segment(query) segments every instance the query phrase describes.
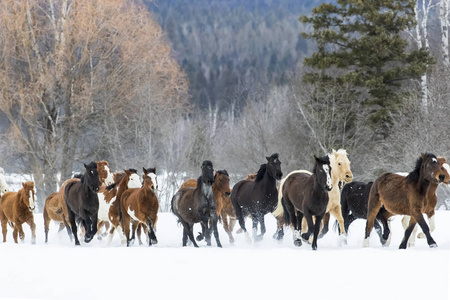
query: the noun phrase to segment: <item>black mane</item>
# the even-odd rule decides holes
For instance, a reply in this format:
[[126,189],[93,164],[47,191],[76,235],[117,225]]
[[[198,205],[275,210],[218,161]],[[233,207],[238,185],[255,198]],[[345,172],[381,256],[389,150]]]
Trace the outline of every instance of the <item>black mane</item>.
[[[416,182],[419,180],[420,174],[420,169],[422,165],[423,161],[423,159],[421,155],[416,161],[416,164],[414,170],[407,175],[407,178],[406,176],[408,182]],[[430,153],[425,153],[424,156],[430,158],[435,158],[436,160],[436,156],[434,154]]]
[[255,182],[261,181],[263,178],[267,168],[267,164],[263,164],[259,167],[261,168],[257,171]]

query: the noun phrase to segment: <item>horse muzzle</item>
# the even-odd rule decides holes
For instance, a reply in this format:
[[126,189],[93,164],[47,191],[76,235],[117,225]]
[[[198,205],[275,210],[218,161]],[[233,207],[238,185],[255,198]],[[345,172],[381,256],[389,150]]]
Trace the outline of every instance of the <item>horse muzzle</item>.
[[227,196],[230,196],[231,192],[225,192],[226,197]]
[[32,212],[35,210],[35,207],[28,207],[29,211]]
[[278,173],[277,171],[275,178],[276,176],[276,180],[281,180],[283,175],[283,173],[281,172]]

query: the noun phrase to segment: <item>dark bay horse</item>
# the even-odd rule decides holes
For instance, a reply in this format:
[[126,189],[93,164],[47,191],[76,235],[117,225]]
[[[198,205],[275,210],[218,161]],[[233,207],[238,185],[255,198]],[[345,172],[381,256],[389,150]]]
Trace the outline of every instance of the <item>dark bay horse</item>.
[[[219,238],[217,227],[217,220],[216,201],[213,194],[212,187],[214,180],[214,173],[212,161],[206,160],[201,165],[202,175],[197,179],[197,188],[182,188],[172,197],[171,208],[172,212],[177,216],[179,221],[183,226],[183,237],[182,242],[184,248],[187,244],[187,239],[189,238],[195,247],[198,247],[193,235],[193,224],[201,222],[206,226],[205,235],[205,240],[209,246],[211,243],[211,230],[213,230],[215,239],[218,247],[222,247]],[[211,220],[211,226],[208,225]]]
[[[214,181],[212,188],[214,197],[216,201],[216,206],[217,216],[221,216],[224,229],[229,236],[229,240],[231,244],[234,243],[234,239],[232,233],[236,219],[235,213],[230,201],[230,195],[231,191],[229,173],[225,170],[219,170],[215,172]],[[181,185],[180,189],[189,187],[196,188],[197,186],[197,180],[193,179],[189,179]],[[202,222],[202,231],[197,237],[198,242],[203,239],[205,232],[205,227]]]
[[84,164],[86,171],[81,177],[80,181],[73,181],[68,183],[65,188],[64,198],[67,206],[69,219],[72,231],[75,241],[75,245],[80,245],[77,234],[77,221],[80,221],[86,230],[84,241],[88,244],[97,232],[97,226],[99,202],[97,193],[99,189],[99,182],[97,169],[97,165],[94,161],[88,165]]
[[23,231],[22,224],[27,223],[30,227],[32,235],[32,244],[35,244],[36,240],[35,225],[33,212],[35,208],[35,203],[34,182],[30,181],[22,183],[22,188],[17,192],[7,192],[1,197],[0,206],[0,216],[3,238],[3,242],[6,242],[7,228],[8,223],[13,226],[13,234],[14,242],[18,244],[18,236],[23,241],[25,236]]
[[423,216],[426,207],[428,190],[432,182],[437,184],[444,181],[445,177],[445,170],[438,161],[435,155],[430,153],[424,153],[417,160],[414,170],[405,177],[394,173],[385,173],[379,176],[375,181],[371,189],[369,197],[367,218],[365,234],[365,238],[363,246],[369,246],[369,239],[374,223],[375,218],[383,204],[390,216],[399,214],[412,216],[408,228],[405,230],[404,237],[399,247],[401,249],[406,249],[408,240],[417,222],[426,236],[428,245],[433,248],[438,246],[431,236],[429,228]]
[[[232,190],[231,197],[231,201],[235,210],[236,215],[242,230],[248,235],[245,225],[245,216],[250,214],[252,218],[253,237],[255,241],[261,241],[266,231],[264,220],[264,216],[268,213],[272,213],[278,202],[276,181],[282,178],[281,164],[278,153],[276,153],[267,158],[267,163],[262,165],[258,171],[255,180],[242,180],[235,184]],[[261,234],[257,236],[257,226],[259,222]]]
[[[283,197],[281,202],[283,206],[283,211],[285,223],[293,225],[294,231],[294,244],[301,247],[301,241],[300,235],[302,220],[304,216],[308,225],[308,231],[302,234],[301,237],[307,241],[313,232],[312,250],[317,250],[317,240],[320,229],[322,219],[326,211],[329,199],[328,193],[333,187],[331,175],[331,170],[329,157],[325,156],[318,158],[314,155],[315,163],[312,175],[305,173],[294,173],[287,177],[284,183],[282,193]],[[313,221],[313,216],[316,219]]]
[[[374,182],[365,183],[365,182],[354,181],[347,184],[343,187],[341,194],[341,205],[342,215],[344,219],[344,226],[347,233],[350,225],[355,219],[367,219],[368,202],[370,190]],[[387,233],[386,229],[389,225],[389,220],[385,218],[386,209],[382,206],[375,219],[374,226],[376,231],[380,238],[380,242],[389,238],[387,235],[383,236],[383,232]],[[381,227],[380,222],[383,224],[384,232]]]
[[[156,189],[156,177],[154,173],[147,170],[148,169],[143,168],[144,173],[143,178],[143,186],[140,188],[130,188],[124,191],[120,200],[121,210],[121,221],[123,230],[127,240],[127,246],[129,247],[134,243],[136,230],[139,225],[143,225],[146,227],[148,234],[148,240],[149,246],[158,242],[154,231],[158,217],[157,215],[159,207],[159,203],[155,193]],[[130,223],[132,223],[131,236],[130,235]]]

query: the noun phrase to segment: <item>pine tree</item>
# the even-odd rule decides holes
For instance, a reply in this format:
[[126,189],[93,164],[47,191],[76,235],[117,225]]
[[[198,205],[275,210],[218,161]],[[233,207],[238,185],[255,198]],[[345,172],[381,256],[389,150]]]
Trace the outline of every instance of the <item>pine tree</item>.
[[420,78],[425,73],[428,64],[432,64],[433,60],[427,49],[420,49],[407,52],[408,41],[401,36],[403,32],[414,28],[415,22],[414,7],[415,1],[397,0],[375,0],[371,1],[355,0],[337,0],[336,5],[325,3],[313,9],[312,16],[303,16],[299,18],[300,22],[312,25],[312,33],[303,33],[303,37],[317,41],[318,50],[310,57],[304,59],[305,66],[312,67],[312,72],[304,74],[304,81],[325,84],[332,82],[339,84],[351,85],[360,97],[366,97],[366,104],[372,111],[371,118],[372,124],[377,127],[389,125],[389,117],[401,103],[402,93],[401,85],[408,80]]

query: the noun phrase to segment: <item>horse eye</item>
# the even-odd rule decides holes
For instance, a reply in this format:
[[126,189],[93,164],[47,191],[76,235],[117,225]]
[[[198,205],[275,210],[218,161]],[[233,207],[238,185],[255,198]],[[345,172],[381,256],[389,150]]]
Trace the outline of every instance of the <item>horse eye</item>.
[[338,163],[338,166],[341,166],[341,163]]

